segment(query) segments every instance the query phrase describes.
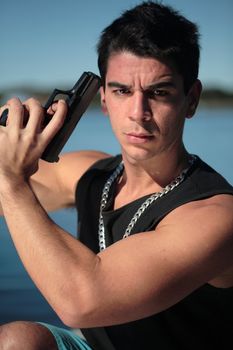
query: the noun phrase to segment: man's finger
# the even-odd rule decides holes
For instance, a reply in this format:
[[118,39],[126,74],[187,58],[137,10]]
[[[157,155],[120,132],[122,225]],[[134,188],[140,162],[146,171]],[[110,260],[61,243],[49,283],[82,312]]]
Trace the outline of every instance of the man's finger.
[[64,123],[64,122],[68,109],[66,102],[63,100],[59,100],[56,104],[56,110],[54,114],[50,120],[48,124],[44,129],[42,133],[44,139],[46,139],[47,143],[48,144],[52,139]]
[[29,116],[26,126],[27,129],[32,131],[33,132],[38,132],[41,130],[41,126],[44,116],[44,110],[39,101],[33,98],[30,98],[30,99],[24,102],[25,109],[26,109]]

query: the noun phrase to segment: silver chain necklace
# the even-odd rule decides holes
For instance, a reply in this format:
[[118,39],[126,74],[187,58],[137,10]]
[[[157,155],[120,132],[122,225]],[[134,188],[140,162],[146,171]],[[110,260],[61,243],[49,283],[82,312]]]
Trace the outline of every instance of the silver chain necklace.
[[[191,157],[189,161],[189,165],[186,169],[182,170],[180,174],[165,187],[160,191],[153,194],[145,200],[135,213],[128,225],[123,236],[123,239],[128,237],[130,235],[133,228],[140,217],[149,206],[155,201],[170,192],[180,184],[184,179],[186,174],[196,159],[195,155],[191,155]],[[106,207],[110,189],[113,183],[122,172],[124,168],[123,162],[121,162],[114,171],[108,179],[105,184],[102,193],[101,201],[100,205],[99,224],[98,236],[99,238],[99,246],[100,252],[106,248],[105,231],[103,219],[103,211]]]

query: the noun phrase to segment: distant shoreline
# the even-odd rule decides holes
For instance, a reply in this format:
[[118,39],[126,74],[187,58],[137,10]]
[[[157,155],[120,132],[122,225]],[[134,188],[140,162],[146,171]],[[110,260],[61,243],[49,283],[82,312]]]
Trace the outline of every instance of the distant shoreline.
[[229,92],[224,90],[214,88],[212,89],[207,89],[203,90],[200,101],[200,105],[202,106],[215,107],[233,107],[233,92]]
[[[229,92],[222,89],[211,88],[209,89],[205,89],[202,93],[200,101],[200,107],[211,107],[216,108],[233,107],[233,91]],[[4,91],[0,91],[0,104],[5,103],[9,98],[13,96],[17,96],[22,99],[26,99],[27,97],[32,96],[36,98],[43,104],[46,102],[53,89],[44,88],[46,89],[38,88],[39,89],[28,87],[16,87],[12,88],[9,88]],[[100,100],[99,95],[96,95],[90,107],[96,107],[100,105]]]

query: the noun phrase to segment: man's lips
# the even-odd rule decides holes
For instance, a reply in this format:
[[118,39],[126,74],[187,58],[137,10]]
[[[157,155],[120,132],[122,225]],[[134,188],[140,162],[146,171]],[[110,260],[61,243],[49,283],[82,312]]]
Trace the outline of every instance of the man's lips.
[[153,135],[146,133],[127,132],[125,134],[129,142],[136,143],[144,143],[150,141],[154,138],[154,135]]

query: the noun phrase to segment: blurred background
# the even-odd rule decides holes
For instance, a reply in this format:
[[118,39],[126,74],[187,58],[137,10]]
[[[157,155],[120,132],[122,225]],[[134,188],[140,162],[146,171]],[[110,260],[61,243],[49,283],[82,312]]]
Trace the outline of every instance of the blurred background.
[[[2,105],[10,97],[16,95],[23,99],[32,95],[45,101],[54,88],[68,89],[75,83],[83,71],[92,71],[98,74],[96,48],[96,43],[103,28],[124,11],[141,2],[134,0],[84,0],[55,0],[0,0],[1,25],[0,40],[1,45],[0,66],[0,101]],[[199,78],[203,84],[204,89],[200,105],[195,117],[187,123],[185,130],[185,142],[190,152],[197,153],[220,172],[233,184],[233,160],[232,143],[233,121],[233,71],[232,67],[233,53],[233,0],[216,1],[208,0],[169,0],[160,2],[174,7],[191,20],[199,25],[202,46]],[[0,324],[6,322],[18,319],[38,320],[58,324],[62,324],[29,278],[20,261],[8,233],[4,219],[0,219]],[[97,99],[88,110],[65,147],[64,151],[79,149],[101,149],[114,154],[120,150],[112,134],[107,118],[102,116]],[[56,222],[74,235],[76,235],[76,212],[70,209],[50,214]]]
[[[91,0],[69,0],[63,1],[55,0],[1,0],[0,4],[1,18],[1,34],[0,94],[2,95],[33,90],[49,91],[55,87],[68,87],[73,84],[84,70],[90,70],[97,73],[96,43],[103,28],[123,11],[141,2],[134,0],[101,0],[97,1]],[[200,77],[205,89],[212,89],[232,93],[233,89],[233,71],[232,67],[233,51],[233,0],[216,1],[208,0],[168,0],[160,2],[173,6],[190,19],[198,24],[200,29],[202,50],[200,70]]]

